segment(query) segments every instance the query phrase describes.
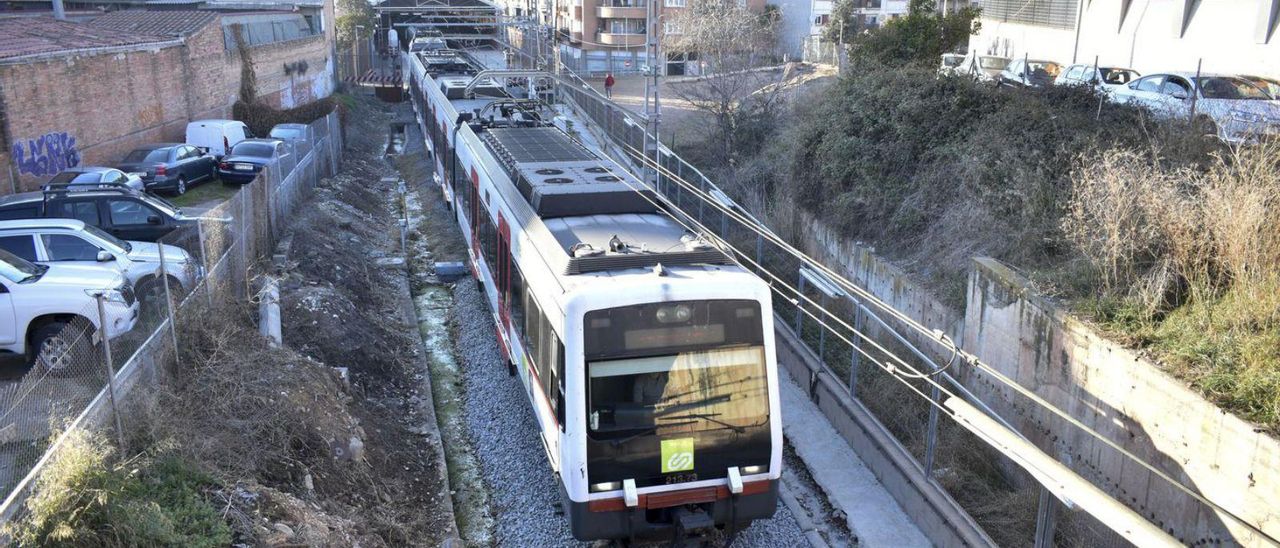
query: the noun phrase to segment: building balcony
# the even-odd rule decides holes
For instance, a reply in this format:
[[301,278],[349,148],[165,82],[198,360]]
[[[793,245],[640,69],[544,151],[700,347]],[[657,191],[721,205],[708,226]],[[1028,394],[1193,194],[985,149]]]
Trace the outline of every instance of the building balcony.
[[601,33],[597,35],[597,41],[602,44],[617,46],[641,46],[645,44],[645,34],[627,34]]
[[632,3],[628,4],[618,3],[613,3],[616,5],[610,5],[610,3],[601,3],[597,8],[597,16],[601,18],[632,19],[644,19],[647,14],[647,7],[642,3]]

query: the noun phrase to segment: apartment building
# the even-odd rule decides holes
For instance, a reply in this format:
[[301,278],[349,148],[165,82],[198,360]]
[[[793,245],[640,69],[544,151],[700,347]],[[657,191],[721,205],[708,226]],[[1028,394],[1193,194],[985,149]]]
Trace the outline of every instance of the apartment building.
[[1144,72],[1179,70],[1195,71],[1199,64],[1205,73],[1243,73],[1280,76],[1280,0],[982,0],[982,30],[971,43],[978,51],[1017,57],[1025,55],[1068,63],[1098,60],[1102,65],[1125,66]]
[[[646,44],[646,20],[650,1],[662,2],[658,9],[664,38],[680,34],[682,30],[674,20],[674,16],[697,0],[562,0],[556,7],[555,27],[559,29],[562,62],[576,71],[595,74],[608,72],[621,73],[639,72],[647,63]],[[666,75],[682,75],[695,74],[698,69],[696,52],[683,52],[669,51],[660,70]],[[763,12],[766,0],[738,0],[740,4],[756,12]]]

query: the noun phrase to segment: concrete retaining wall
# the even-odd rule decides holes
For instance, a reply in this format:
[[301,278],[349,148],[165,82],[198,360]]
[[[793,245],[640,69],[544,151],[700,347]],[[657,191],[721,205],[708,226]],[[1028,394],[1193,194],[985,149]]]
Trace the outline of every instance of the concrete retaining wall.
[[[1280,444],[1273,438],[1215,406],[1135,352],[1110,341],[1034,293],[1028,281],[994,259],[976,258],[969,280],[964,314],[948,307],[873,250],[843,238],[806,213],[799,214],[806,229],[800,243],[803,250],[928,327],[942,330],[986,363],[1129,451],[1274,537],[1280,539],[1280,511],[1274,500],[1280,492]],[[1049,413],[986,374],[957,367],[958,379],[1033,442],[1183,542],[1267,545],[1265,538],[1219,514],[1064,420]],[[900,330],[908,339],[945,361],[946,353],[914,331]]]
[[[978,258],[970,274],[963,347],[989,365],[1129,451],[1275,537],[1280,537],[1280,511],[1275,502],[1280,490],[1280,447],[1276,440],[1207,401],[1133,351],[1100,337],[1096,332],[1034,293],[1026,279],[994,259]],[[1216,513],[1061,418],[1045,412],[984,372],[967,371],[962,381],[1039,446],[1186,544],[1212,543],[1266,545],[1266,541],[1253,532]]]

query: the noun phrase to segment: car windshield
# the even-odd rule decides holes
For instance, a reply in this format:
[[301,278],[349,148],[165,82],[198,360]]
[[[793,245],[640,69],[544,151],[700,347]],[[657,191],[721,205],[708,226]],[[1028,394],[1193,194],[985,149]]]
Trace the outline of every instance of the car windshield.
[[170,148],[161,148],[159,149],[138,149],[131,152],[123,159],[127,163],[162,163],[167,162]]
[[302,130],[291,128],[273,128],[271,131],[269,136],[274,138],[287,139],[296,139],[302,136]]
[[61,172],[48,181],[51,184],[95,184],[100,182],[101,174],[97,172]]
[[1126,84],[1138,78],[1139,74],[1135,71],[1126,69],[1110,68],[1103,67],[1099,69],[1102,79],[1105,83],[1112,84]]
[[948,67],[955,67],[960,65],[963,60],[963,57],[955,55],[944,55],[942,58],[942,62],[943,66]]
[[1010,62],[1010,59],[998,57],[979,57],[979,66],[984,69],[997,69],[1002,70],[1008,66]]
[[272,144],[256,143],[241,143],[232,147],[231,155],[267,158],[272,157],[275,148]]
[[20,283],[34,280],[39,278],[48,268],[47,266],[37,265],[17,256],[6,250],[0,248],[0,274],[11,282]]
[[1050,76],[1057,76],[1061,70],[1061,67],[1056,63],[1040,61],[1028,61],[1027,64],[1029,72],[1036,73],[1042,71]]
[[86,224],[84,227],[84,231],[117,247],[122,248],[126,253],[132,251],[132,245],[128,242],[120,239],[110,234],[95,226]]
[[1198,81],[1202,97],[1206,99],[1247,100],[1272,100],[1269,95],[1251,83],[1243,79],[1234,77],[1200,77]]
[[1264,91],[1269,93],[1273,98],[1280,99],[1280,81],[1272,79],[1259,77],[1247,77],[1248,80]]

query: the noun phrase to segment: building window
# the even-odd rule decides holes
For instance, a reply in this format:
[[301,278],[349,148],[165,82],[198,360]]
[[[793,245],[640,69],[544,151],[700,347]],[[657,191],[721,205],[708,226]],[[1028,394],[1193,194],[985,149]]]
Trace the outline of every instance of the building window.
[[240,24],[244,38],[249,46],[255,46],[304,38],[319,35],[324,31],[322,21],[318,21],[315,16],[306,16],[299,14],[274,17],[270,20],[264,21],[251,20],[247,21],[238,21],[234,19],[224,22],[224,44],[228,51],[234,51],[236,47],[236,41],[234,27]]
[[824,26],[828,24],[830,19],[830,14],[823,14],[815,17],[815,24],[819,26]]
[[666,21],[664,24],[664,30],[665,34],[672,35],[678,35],[683,33],[681,25],[677,22]]
[[680,8],[687,7],[687,0],[664,0],[665,7],[676,7]]
[[1055,28],[1074,28],[1077,16],[1078,0],[983,0],[982,5],[982,17],[998,21],[1018,23]]

